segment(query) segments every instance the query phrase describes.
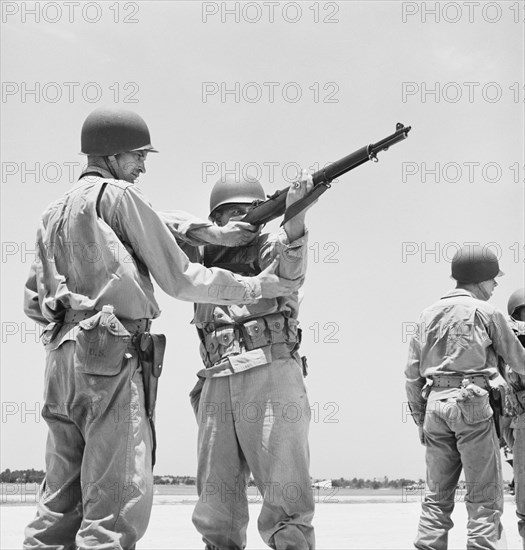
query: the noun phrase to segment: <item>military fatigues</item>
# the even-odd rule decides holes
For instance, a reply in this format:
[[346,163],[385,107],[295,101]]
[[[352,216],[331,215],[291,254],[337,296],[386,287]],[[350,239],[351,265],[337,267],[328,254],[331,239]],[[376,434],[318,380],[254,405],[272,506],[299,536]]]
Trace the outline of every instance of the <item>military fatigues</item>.
[[[201,355],[206,368],[198,372],[205,380],[201,396],[193,395],[199,427],[197,484],[199,497],[193,516],[193,522],[202,535],[208,549],[245,549],[248,518],[247,484],[250,471],[262,496],[263,505],[258,521],[259,531],[264,541],[272,548],[314,549],[314,531],[311,524],[314,508],[309,471],[308,431],[310,419],[310,409],[303,378],[302,363],[297,353],[300,337],[298,329],[298,293],[289,296],[273,299],[261,299],[257,303],[243,306],[219,306],[211,304],[196,304],[194,320],[201,339]],[[307,236],[290,243],[282,228],[278,234],[260,236],[248,246],[230,249],[212,246],[205,247],[204,265],[221,265],[234,271],[253,275],[270,264],[279,255],[278,275],[291,280],[305,276]]]
[[[515,486],[516,511],[518,518],[518,529],[523,541],[523,547],[525,550],[525,377],[508,369],[507,376],[510,388],[510,393],[508,397],[508,403],[510,411],[513,416],[510,427],[511,433],[511,441],[507,441],[513,452],[513,463]],[[509,317],[509,325],[518,337],[523,346],[525,346],[525,322],[519,322]]]
[[[465,476],[467,513],[469,518],[467,548],[494,549],[501,534],[500,518],[503,507],[502,477],[499,445],[489,404],[489,385],[497,385],[501,379],[498,368],[499,356],[516,371],[525,375],[525,351],[508,326],[505,317],[488,303],[477,299],[466,290],[456,289],[422,312],[417,333],[410,343],[409,357],[405,372],[408,400],[416,423],[423,427],[426,445],[427,493],[424,499],[415,548],[441,550],[447,548],[448,532],[452,526],[451,516],[456,488],[462,468]],[[423,399],[422,391],[427,384],[428,400]],[[464,379],[468,379],[467,387],[460,388]]]
[[[143,535],[148,524],[152,500],[152,434],[144,408],[144,390],[140,363],[131,337],[149,329],[150,320],[160,315],[154,296],[150,272],[165,292],[182,299],[200,302],[214,301],[225,304],[252,302],[261,296],[256,281],[243,279],[226,272],[189,263],[162,221],[133,184],[109,179],[110,174],[96,168],[100,175],[83,178],[69,193],[49,206],[43,215],[38,233],[38,259],[32,267],[25,291],[25,312],[37,322],[46,325],[44,340],[46,345],[45,398],[42,413],[49,427],[46,455],[46,477],[42,486],[36,517],[26,528],[24,548],[94,548],[129,549]],[[110,313],[94,314],[108,304],[113,305],[118,318]]]

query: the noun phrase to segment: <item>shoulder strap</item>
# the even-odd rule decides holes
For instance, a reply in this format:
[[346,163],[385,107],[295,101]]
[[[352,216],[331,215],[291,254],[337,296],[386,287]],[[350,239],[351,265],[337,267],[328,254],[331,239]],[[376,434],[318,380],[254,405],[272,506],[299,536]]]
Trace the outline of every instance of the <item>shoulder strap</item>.
[[100,204],[102,197],[103,194],[108,182],[104,182],[100,189],[99,193],[97,197],[96,205],[96,209],[97,217],[101,218],[100,209]]
[[[106,185],[107,187],[107,182],[104,182],[101,188],[97,197],[96,205],[96,209],[97,217],[101,218],[100,209],[100,204]],[[101,177],[99,178],[104,178],[104,176],[100,173],[94,170],[86,172],[85,172],[80,175],[79,180],[80,180],[85,177],[94,176]]]

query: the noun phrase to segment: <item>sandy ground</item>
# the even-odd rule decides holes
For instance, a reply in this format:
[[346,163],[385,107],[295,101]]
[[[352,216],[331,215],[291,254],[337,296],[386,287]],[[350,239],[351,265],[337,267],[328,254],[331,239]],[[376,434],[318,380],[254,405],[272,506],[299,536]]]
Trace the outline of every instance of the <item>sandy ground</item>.
[[[316,505],[315,525],[318,550],[355,549],[387,549],[391,550],[412,548],[412,543],[416,530],[420,507],[420,502],[416,499],[401,503],[399,499],[376,503],[364,498],[336,504],[320,502]],[[202,549],[203,545],[191,522],[193,507],[191,503],[154,504],[148,532],[137,546],[137,550],[149,550]],[[21,547],[23,528],[35,513],[34,506],[1,505],[0,510],[1,532],[0,546],[1,550],[15,550]],[[458,502],[453,517],[456,526],[450,533],[449,550],[465,548],[466,534],[466,511],[463,502]],[[508,550],[521,550],[521,543],[517,532],[514,503],[508,495],[505,504],[505,513],[503,517]],[[259,502],[250,505],[251,520],[248,531],[248,550],[267,549],[257,531],[256,520],[261,507]]]

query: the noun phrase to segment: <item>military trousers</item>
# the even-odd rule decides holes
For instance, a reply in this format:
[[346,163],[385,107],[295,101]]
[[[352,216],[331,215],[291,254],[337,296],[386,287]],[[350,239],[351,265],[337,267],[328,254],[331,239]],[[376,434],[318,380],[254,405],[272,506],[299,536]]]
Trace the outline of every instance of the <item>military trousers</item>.
[[515,486],[516,513],[518,517],[518,531],[523,540],[523,546],[525,550],[525,412],[514,419],[512,425],[514,438],[513,451],[513,463]]
[[44,404],[42,412],[49,428],[46,449],[46,475],[40,491],[36,517],[25,529],[24,549],[73,550],[96,549],[129,550],[145,532],[150,516],[153,492],[152,455],[152,433],[145,411],[143,382],[136,351],[130,347],[118,372],[109,376],[84,372],[74,366],[75,340],[67,340],[56,349],[47,351]]
[[[426,444],[427,490],[424,498],[415,547],[422,550],[446,550],[448,543],[448,531],[454,526],[451,517],[456,498],[464,498],[468,513],[467,536],[467,549],[496,549],[501,536],[502,530],[500,519],[503,509],[503,484],[499,443],[487,397],[485,402],[464,409],[454,396],[443,400],[429,401],[423,426]],[[463,469],[465,480],[464,493],[455,492]]]
[[249,516],[247,485],[251,471],[260,494],[249,498],[262,500],[262,509],[258,519],[258,529],[265,543],[275,549],[311,550],[315,546],[313,525],[314,503],[309,472],[308,432],[311,413],[303,378],[302,367],[295,358],[275,360],[271,363],[229,376],[206,379],[200,399],[197,417],[199,423],[197,484],[199,499],[193,514],[193,523],[202,535],[207,549],[243,549],[246,545],[246,533]]

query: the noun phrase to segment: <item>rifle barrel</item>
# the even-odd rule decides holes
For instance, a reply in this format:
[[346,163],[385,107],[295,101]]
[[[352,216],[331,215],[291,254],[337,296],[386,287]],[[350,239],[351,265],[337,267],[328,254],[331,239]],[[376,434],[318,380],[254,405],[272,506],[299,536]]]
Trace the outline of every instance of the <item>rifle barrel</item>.
[[[365,146],[350,154],[336,161],[322,169],[312,174],[314,187],[320,184],[328,184],[335,179],[340,176],[368,161],[373,160],[377,161],[377,153],[387,150],[391,146],[407,138],[412,126],[405,127],[402,123],[397,123],[395,132],[376,143]],[[285,188],[276,192],[267,200],[257,205],[243,217],[242,221],[256,225],[266,223],[284,214],[286,207],[286,195],[289,188]]]

